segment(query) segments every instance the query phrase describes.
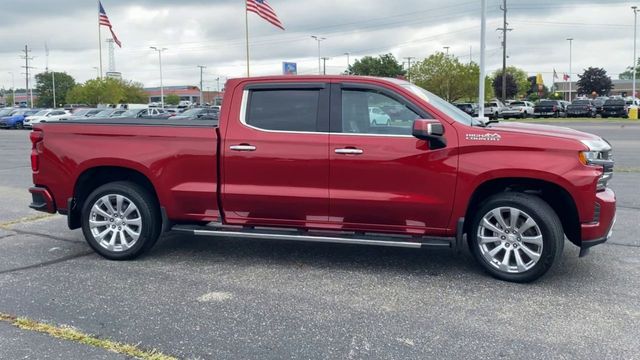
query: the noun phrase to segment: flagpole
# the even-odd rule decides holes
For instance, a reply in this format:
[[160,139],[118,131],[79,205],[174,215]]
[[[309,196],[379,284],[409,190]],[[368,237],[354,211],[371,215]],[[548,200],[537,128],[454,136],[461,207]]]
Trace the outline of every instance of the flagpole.
[[[99,79],[103,78],[102,77],[103,70],[102,57],[102,49],[101,34],[100,15],[98,18],[98,22],[99,48]],[[100,11],[100,0],[98,0],[98,8]]]
[[246,2],[245,3],[245,24],[246,44],[246,69],[247,77],[250,77],[250,58],[249,39],[249,35],[248,14],[248,10]]

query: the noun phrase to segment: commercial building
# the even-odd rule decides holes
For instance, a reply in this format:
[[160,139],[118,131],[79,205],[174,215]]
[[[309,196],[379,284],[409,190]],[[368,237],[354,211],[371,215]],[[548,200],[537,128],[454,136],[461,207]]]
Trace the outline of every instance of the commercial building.
[[[181,101],[189,101],[194,104],[200,104],[200,90],[198,86],[185,85],[183,86],[165,86],[163,91],[165,97],[171,94],[176,95],[180,98]],[[144,90],[148,97],[149,103],[156,102],[161,102],[161,91],[160,87],[152,87],[150,88],[145,88]],[[215,104],[217,99],[222,97],[223,92],[213,91],[204,91],[203,93],[204,101],[201,103],[211,104]]]
[[[612,80],[613,87],[610,93],[611,96],[618,95],[625,97],[632,95],[633,87],[632,80]],[[554,86],[555,93],[556,92],[564,95],[565,100],[568,100],[569,96],[569,82],[556,82]],[[576,80],[571,83],[571,98],[574,99],[578,96],[578,86]],[[636,94],[640,93],[640,78],[636,83]]]

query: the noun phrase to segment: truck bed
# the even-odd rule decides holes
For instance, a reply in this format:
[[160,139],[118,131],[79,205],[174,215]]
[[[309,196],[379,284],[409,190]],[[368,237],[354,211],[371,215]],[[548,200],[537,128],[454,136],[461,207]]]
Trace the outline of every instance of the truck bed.
[[[37,125],[35,131],[43,131],[43,140],[41,144],[40,168],[33,176],[35,186],[45,185],[51,190],[57,210],[63,213],[69,211],[69,199],[73,198],[79,184],[88,181],[94,176],[121,176],[123,168],[133,169],[149,180],[168,218],[174,221],[215,221],[219,216],[217,195],[218,179],[218,163],[217,158],[218,136],[217,121],[192,121],[164,119],[101,119],[54,122]],[[133,172],[127,176],[137,176]],[[71,179],[79,179],[75,184]]]

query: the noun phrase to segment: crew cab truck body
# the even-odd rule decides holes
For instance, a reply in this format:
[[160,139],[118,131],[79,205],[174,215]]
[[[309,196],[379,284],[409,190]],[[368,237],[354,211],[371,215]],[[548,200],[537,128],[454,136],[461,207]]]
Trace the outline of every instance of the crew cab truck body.
[[[45,212],[67,214],[70,229],[82,228],[89,245],[108,259],[130,259],[151,248],[161,233],[170,229],[201,235],[410,247],[460,247],[465,236],[476,261],[492,275],[508,281],[532,281],[545,273],[561,254],[565,236],[585,254],[590,247],[609,238],[615,215],[615,195],[607,186],[613,167],[610,146],[597,136],[563,128],[529,124],[481,123],[436,96],[412,84],[394,79],[343,76],[301,77],[239,78],[228,82],[219,121],[131,119],[84,120],[37,125],[31,134],[33,179],[31,207]],[[403,109],[400,120],[392,115],[389,124],[371,125],[370,107]]]

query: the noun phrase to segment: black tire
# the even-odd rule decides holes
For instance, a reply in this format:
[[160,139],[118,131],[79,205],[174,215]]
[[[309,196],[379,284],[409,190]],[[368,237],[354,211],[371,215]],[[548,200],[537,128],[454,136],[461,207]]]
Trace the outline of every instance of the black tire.
[[24,128],[23,123],[21,122],[17,122],[15,126],[16,129],[20,130]]
[[[158,203],[148,190],[135,183],[126,181],[119,181],[103,185],[94,190],[87,198],[82,207],[81,217],[83,233],[87,242],[97,253],[106,258],[112,260],[127,260],[135,258],[139,256],[153,247],[157,241],[161,233],[162,220]],[[92,208],[104,195],[122,195],[134,204],[140,216],[141,222],[141,226],[137,229],[140,235],[137,240],[129,249],[120,251],[112,251],[102,246],[94,236],[90,227],[90,223]]]
[[[490,197],[480,205],[473,218],[468,236],[470,249],[474,257],[484,270],[494,277],[506,281],[521,283],[531,282],[541,277],[560,259],[564,245],[564,234],[561,222],[553,209],[544,201],[536,196],[520,193],[502,193]],[[508,207],[517,209],[529,216],[537,225],[542,236],[542,248],[538,262],[526,271],[514,273],[498,269],[496,265],[491,264],[483,255],[478,239],[478,232],[480,224],[483,220],[484,216],[495,208]],[[515,258],[515,255],[510,257]]]

